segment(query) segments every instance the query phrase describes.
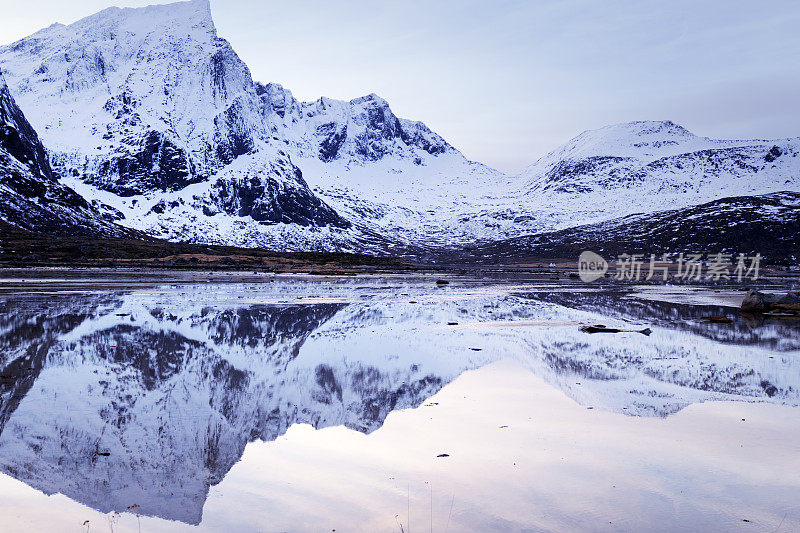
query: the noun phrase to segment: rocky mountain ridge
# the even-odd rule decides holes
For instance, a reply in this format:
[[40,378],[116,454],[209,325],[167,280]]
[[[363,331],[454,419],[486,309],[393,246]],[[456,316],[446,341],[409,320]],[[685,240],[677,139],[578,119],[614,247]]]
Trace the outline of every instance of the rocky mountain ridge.
[[388,254],[434,255],[452,250],[605,222],[636,214],[649,214],[695,206],[721,199],[800,191],[800,139],[735,141],[702,138],[669,121],[632,122],[585,132],[513,177],[469,160],[425,124],[396,117],[386,101],[374,94],[346,101],[324,98],[302,103],[280,84],[256,82],[229,42],[218,36],[208,0],[193,1],[131,9],[110,8],[67,26],[56,24],[0,49],[0,68],[6,73],[10,90],[41,137],[53,169],[65,184],[92,203],[110,207],[119,224],[166,240],[275,249],[281,251],[340,251]]

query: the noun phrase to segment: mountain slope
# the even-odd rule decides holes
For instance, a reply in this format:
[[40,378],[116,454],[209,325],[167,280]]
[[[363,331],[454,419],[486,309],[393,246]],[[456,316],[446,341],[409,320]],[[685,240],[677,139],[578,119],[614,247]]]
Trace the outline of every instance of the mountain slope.
[[25,230],[63,235],[80,236],[130,237],[137,234],[114,224],[115,215],[111,210],[97,202],[90,203],[71,189],[59,183],[49,164],[47,154],[35,131],[16,104],[0,70],[0,221]]
[[249,70],[226,41],[217,36],[207,0],[194,1],[136,9],[108,9],[68,26],[55,25],[0,49],[0,63],[32,123],[40,130],[56,167],[82,195],[114,205],[124,216],[123,224],[167,239],[293,249],[340,249],[386,251],[391,243],[413,245],[435,233],[443,243],[456,233],[468,235],[458,221],[471,199],[489,194],[503,174],[470,161],[422,123],[398,118],[383,99],[373,94],[346,102],[324,98],[303,104],[279,85],[254,83]]
[[611,260],[620,254],[666,254],[695,253],[760,254],[771,263],[796,262],[800,257],[800,193],[787,191],[773,194],[726,198],[691,207],[669,210],[648,214],[637,214],[602,222],[490,243],[484,246],[466,249],[456,256],[459,260],[522,261],[553,257],[567,258],[576,260],[583,250],[592,250]]

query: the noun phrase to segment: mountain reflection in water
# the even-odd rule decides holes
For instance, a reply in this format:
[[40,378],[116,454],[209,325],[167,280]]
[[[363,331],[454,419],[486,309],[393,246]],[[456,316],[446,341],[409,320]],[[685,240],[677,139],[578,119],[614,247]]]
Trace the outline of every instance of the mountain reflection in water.
[[[0,295],[0,470],[47,494],[60,493],[102,512],[123,511],[135,502],[140,514],[199,524],[210,486],[218,484],[241,457],[249,441],[272,441],[300,422],[319,428],[341,425],[366,434],[378,429],[392,410],[417,407],[465,371],[503,359],[514,360],[583,405],[636,416],[665,417],[692,403],[717,399],[799,404],[800,365],[798,329],[790,324],[749,324],[737,318],[733,325],[700,324],[698,317],[730,313],[730,309],[640,301],[611,294],[527,291],[512,287],[486,287],[455,284],[438,288],[429,282],[368,281],[307,281],[287,279],[268,284],[205,284],[95,292],[7,293]],[[577,323],[651,327],[653,334],[589,335],[578,331]]]

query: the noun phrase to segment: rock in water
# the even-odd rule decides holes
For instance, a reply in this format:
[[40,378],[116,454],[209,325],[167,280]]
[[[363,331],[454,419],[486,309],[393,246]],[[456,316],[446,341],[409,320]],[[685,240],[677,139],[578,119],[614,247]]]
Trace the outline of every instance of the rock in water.
[[750,312],[764,312],[768,311],[778,302],[779,298],[777,295],[766,294],[755,290],[750,290],[740,306],[741,311]]
[[761,313],[777,309],[795,311],[800,310],[800,294],[793,292],[788,293],[783,296],[767,294],[753,290],[747,294],[740,307],[741,311],[753,313]]

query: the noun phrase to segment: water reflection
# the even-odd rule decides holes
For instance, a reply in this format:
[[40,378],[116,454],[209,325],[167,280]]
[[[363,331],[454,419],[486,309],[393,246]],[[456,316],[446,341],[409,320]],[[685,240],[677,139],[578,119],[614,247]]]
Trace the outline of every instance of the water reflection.
[[[637,298],[637,292],[631,289],[611,289],[599,292],[573,292],[549,291],[523,292],[521,296],[535,300],[554,303],[569,308],[601,312],[606,315],[626,320],[635,320],[693,333],[722,343],[763,347],[783,352],[800,350],[800,338],[797,320],[766,320],[763,315],[740,314],[736,307],[721,305],[692,305]],[[724,326],[702,320],[708,317],[727,317],[733,322]]]
[[[800,370],[797,329],[786,325],[697,325],[696,315],[725,310],[628,300],[621,304],[618,295],[523,292],[510,287],[451,286],[437,288],[428,282],[353,281],[313,282],[289,280],[259,285],[194,285],[89,294],[7,294],[0,301],[0,470],[47,494],[60,493],[103,512],[122,511],[136,503],[141,514],[199,524],[210,487],[219,483],[241,457],[248,442],[275,440],[298,422],[318,428],[341,425],[365,434],[378,429],[392,410],[417,407],[465,371],[505,358],[517,361],[583,405],[637,416],[664,417],[690,404],[711,399],[738,399],[797,405]],[[586,335],[576,325],[600,322],[608,325],[637,323],[652,327],[653,335]]]

